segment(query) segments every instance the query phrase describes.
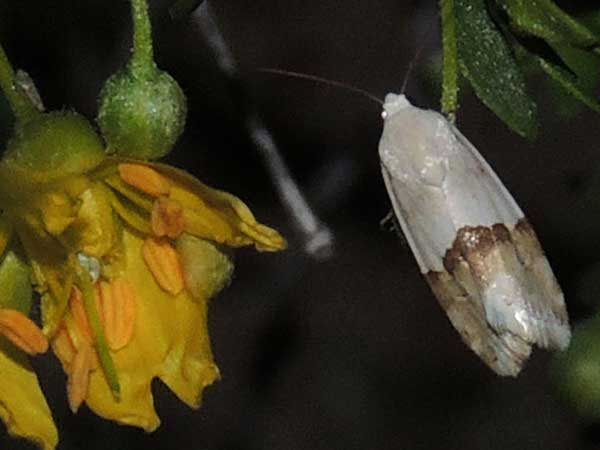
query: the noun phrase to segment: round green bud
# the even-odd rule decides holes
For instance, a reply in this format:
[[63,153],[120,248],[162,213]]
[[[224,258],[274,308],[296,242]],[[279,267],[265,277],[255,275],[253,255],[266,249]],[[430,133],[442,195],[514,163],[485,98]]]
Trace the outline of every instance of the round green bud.
[[97,121],[108,147],[108,151],[119,155],[143,159],[156,159],[168,154],[184,129],[187,111],[185,95],[175,80],[165,72],[155,69],[139,72],[128,66],[108,79],[100,95],[100,105]]
[[569,347],[566,351],[557,354],[553,366],[552,375],[560,396],[582,417],[596,421],[600,420],[600,317],[597,317],[579,326],[575,330]]
[[103,142],[92,126],[83,116],[71,111],[55,111],[37,115],[22,123],[18,123],[13,136],[9,141],[0,163],[0,175],[7,180],[6,185],[10,188],[16,189],[20,186],[52,182],[67,176],[82,174],[97,166],[106,157]]
[[194,299],[209,299],[216,295],[229,284],[233,273],[234,267],[233,263],[229,256],[220,247],[209,241],[191,235],[184,232],[176,241],[176,247],[181,260],[186,287]]

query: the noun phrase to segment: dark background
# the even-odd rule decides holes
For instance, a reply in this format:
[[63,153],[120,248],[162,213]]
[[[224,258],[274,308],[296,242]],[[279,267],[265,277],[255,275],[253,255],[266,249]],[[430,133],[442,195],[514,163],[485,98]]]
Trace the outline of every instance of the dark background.
[[[216,64],[195,19],[173,23],[166,12],[168,1],[151,1],[157,61],[179,81],[188,96],[190,111],[185,135],[167,161],[183,167],[204,181],[243,197],[261,220],[283,231],[291,247],[281,254],[259,254],[247,248],[237,252],[235,282],[210,305],[210,328],[214,352],[223,379],[205,391],[203,408],[192,412],[157,381],[154,386],[157,410],[164,424],[152,435],[97,418],[84,406],[75,417],[67,408],[64,375],[53,356],[35,362],[61,435],[59,449],[290,449],[598,449],[598,434],[555,399],[548,372],[551,355],[536,350],[519,379],[499,379],[461,343],[421,276],[408,247],[378,224],[390,207],[379,170],[377,144],[381,130],[380,107],[353,93],[255,71],[265,66],[315,74],[361,87],[380,97],[389,91],[399,91],[410,60],[421,45],[424,49],[408,84],[407,92],[417,105],[438,108],[433,68],[440,57],[436,1],[286,0],[214,1],[211,6],[242,71],[248,95],[254,99],[305,194],[335,235],[335,254],[323,263],[302,253],[300,238],[272,186],[262,161],[245,132],[238,104]],[[592,313],[597,291],[600,203],[597,169],[600,132],[598,117],[587,111],[569,118],[559,114],[559,101],[533,76],[542,122],[540,139],[532,145],[513,134],[464,87],[458,125],[500,175],[534,225],[562,285],[574,324]],[[126,60],[130,39],[129,3],[124,0],[1,0],[0,5],[0,38],[15,66],[24,68],[35,79],[48,109],[75,108],[92,119],[96,111],[96,98],[104,80]],[[29,449],[35,446],[8,438],[2,430],[0,448]]]

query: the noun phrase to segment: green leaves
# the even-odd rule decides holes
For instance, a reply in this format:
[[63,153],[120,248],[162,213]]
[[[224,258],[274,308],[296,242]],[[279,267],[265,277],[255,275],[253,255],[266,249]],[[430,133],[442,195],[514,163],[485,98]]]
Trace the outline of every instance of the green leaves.
[[531,34],[552,43],[565,43],[584,48],[600,45],[600,38],[581,23],[561,10],[557,5],[550,0],[498,0],[498,4],[506,10],[513,26],[522,32]]
[[441,0],[442,36],[444,57],[442,95],[442,111],[452,119],[458,107],[457,96],[458,92],[457,69],[469,82],[479,99],[515,132],[528,139],[535,139],[538,127],[536,104],[528,92],[523,68],[532,68],[544,74],[566,93],[599,113],[600,103],[594,92],[600,81],[600,39],[599,28],[586,25],[594,23],[600,12],[594,12],[590,17],[579,20],[563,11],[550,0]]
[[455,8],[458,31],[457,35],[459,63],[462,74],[469,80],[479,98],[491,109],[512,129],[524,137],[535,138],[537,130],[537,113],[535,104],[526,91],[524,78],[508,45],[488,14],[484,0],[456,0]]

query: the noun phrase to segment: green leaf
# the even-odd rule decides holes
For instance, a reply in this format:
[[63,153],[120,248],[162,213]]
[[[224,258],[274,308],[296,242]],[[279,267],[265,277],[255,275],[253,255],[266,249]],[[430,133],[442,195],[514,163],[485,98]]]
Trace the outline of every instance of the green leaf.
[[[549,48],[551,59],[547,58],[528,49],[515,40],[513,44],[517,55],[530,62],[547,74],[562,91],[584,104],[596,112],[600,112],[600,102],[594,92],[600,80],[600,57],[588,51],[566,45],[557,44]],[[552,62],[553,58],[558,62]]]
[[169,13],[172,19],[179,20],[185,18],[190,14],[197,8],[199,7],[203,0],[177,0],[173,5],[169,7]]
[[552,0],[498,0],[499,4],[506,10],[511,19],[513,25],[518,29],[546,40],[550,43],[561,43],[583,48],[598,47],[600,43],[600,37],[594,33],[582,23],[562,10]]
[[579,83],[578,78],[574,76],[569,72],[558,66],[547,61],[535,55],[535,58],[542,69],[558,83],[570,94],[577,99],[593,110],[600,113],[600,104],[596,98],[590,93]]
[[600,56],[594,53],[567,45],[555,44],[552,47],[562,60],[577,76],[580,83],[583,87],[591,92],[595,90],[600,82]]
[[487,11],[484,0],[455,0],[455,12],[457,23],[457,36],[459,63],[462,74],[468,79],[478,97],[502,120],[514,131],[527,138],[533,140],[537,132],[537,109],[535,104],[527,93],[523,74],[503,37],[494,24]]
[[440,5],[442,29],[443,59],[443,76],[442,87],[441,108],[442,112],[448,116],[453,122],[458,105],[458,66],[456,28],[456,19],[454,11],[454,0],[440,0]]
[[578,20],[587,27],[591,30],[598,35],[600,35],[600,8],[596,10],[579,16],[578,15]]
[[17,309],[27,315],[30,310],[32,298],[32,291],[29,266],[24,262],[12,251],[8,251],[0,265],[0,306],[3,308]]

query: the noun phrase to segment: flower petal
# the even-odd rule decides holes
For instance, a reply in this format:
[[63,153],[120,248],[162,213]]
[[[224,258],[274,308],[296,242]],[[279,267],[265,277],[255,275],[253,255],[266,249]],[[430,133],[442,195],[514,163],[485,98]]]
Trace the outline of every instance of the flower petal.
[[[169,185],[168,191],[164,188],[159,195],[165,195],[182,206],[185,231],[198,237],[214,241],[220,244],[237,247],[250,245],[254,244],[258,251],[276,251],[284,249],[286,245],[284,238],[275,230],[257,222],[249,208],[238,198],[226,192],[211,188],[184,171],[168,165],[157,163],[150,163],[119,158],[112,158],[108,163],[116,163],[121,167],[130,168],[134,166],[141,167],[137,172],[143,173],[148,180],[158,177]],[[159,192],[146,189],[144,193],[158,198]],[[124,189],[111,178],[108,184],[117,186],[120,192]],[[124,183],[131,182],[130,186],[139,186],[134,181],[127,179]]]
[[0,385],[0,417],[4,422],[10,435],[23,437],[35,442],[44,450],[51,450],[56,447],[58,440],[58,433],[52,418],[51,413],[38,383],[37,377],[30,367],[24,354],[5,341],[1,341],[0,346],[0,371],[2,378]]
[[153,378],[160,377],[184,402],[194,407],[198,406],[202,389],[213,382],[218,376],[218,370],[213,362],[209,347],[206,320],[206,301],[193,301],[187,293],[183,292],[176,296],[169,295],[158,286],[142,258],[142,239],[124,229],[123,242],[125,257],[125,269],[120,276],[128,281],[136,289],[136,318],[132,339],[125,347],[112,353],[121,386],[121,401],[115,401],[101,371],[94,371],[91,375],[87,405],[98,414],[124,424],[142,427],[147,431],[152,431],[158,427],[160,421],[154,409],[151,385]]
[[[37,377],[32,370],[24,353],[17,349],[4,338],[0,338],[0,375],[2,379],[0,386],[0,417],[6,425],[9,434],[24,437],[37,443],[45,450],[54,449],[58,441],[58,433],[54,424],[51,413],[38,383]],[[30,307],[32,291],[29,281],[30,269],[10,250],[0,265],[0,307],[18,310],[24,313],[28,312]]]

